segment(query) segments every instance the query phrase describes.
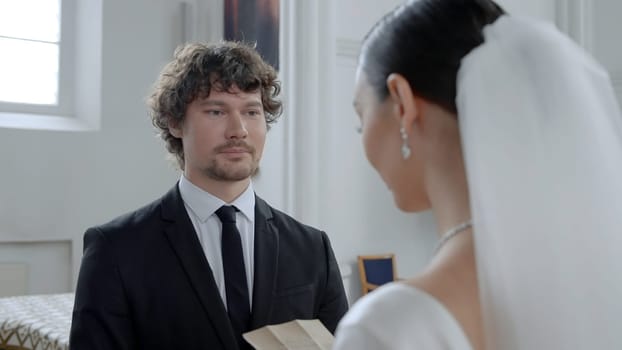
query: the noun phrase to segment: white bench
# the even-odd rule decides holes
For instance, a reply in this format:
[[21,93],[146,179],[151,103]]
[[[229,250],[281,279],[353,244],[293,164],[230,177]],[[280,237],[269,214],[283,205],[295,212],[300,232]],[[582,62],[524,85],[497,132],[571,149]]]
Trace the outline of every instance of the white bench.
[[74,298],[74,293],[43,295],[23,296],[0,298],[0,350],[69,350],[69,335]]

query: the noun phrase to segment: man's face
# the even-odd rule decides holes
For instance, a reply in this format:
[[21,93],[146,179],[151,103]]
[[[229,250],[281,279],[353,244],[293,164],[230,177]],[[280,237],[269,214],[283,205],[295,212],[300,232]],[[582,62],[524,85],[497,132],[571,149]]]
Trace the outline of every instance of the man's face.
[[223,92],[213,87],[208,97],[195,99],[188,106],[183,124],[171,129],[171,133],[175,136],[182,139],[185,161],[184,172],[188,178],[198,177],[207,177],[215,181],[233,182],[245,180],[249,178],[257,171],[264,147],[267,129],[260,91],[252,92],[241,92],[238,87],[232,86],[229,92]]

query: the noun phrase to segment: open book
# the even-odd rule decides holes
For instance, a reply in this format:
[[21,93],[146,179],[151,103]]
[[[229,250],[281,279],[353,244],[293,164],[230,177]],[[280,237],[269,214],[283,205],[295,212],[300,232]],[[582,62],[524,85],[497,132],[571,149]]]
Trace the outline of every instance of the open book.
[[252,345],[256,350],[330,350],[333,343],[333,336],[318,319],[313,320],[296,320],[276,325],[271,325],[243,334],[244,339]]

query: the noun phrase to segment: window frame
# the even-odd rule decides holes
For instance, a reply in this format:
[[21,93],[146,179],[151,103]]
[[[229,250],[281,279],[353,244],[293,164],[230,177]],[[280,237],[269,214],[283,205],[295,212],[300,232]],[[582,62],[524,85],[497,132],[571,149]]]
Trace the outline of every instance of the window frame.
[[98,130],[100,126],[101,112],[101,90],[103,7],[103,0],[82,1],[78,0],[60,0],[61,14],[59,49],[58,103],[54,105],[43,105],[22,103],[0,102],[0,128],[35,129],[43,130],[84,131]]

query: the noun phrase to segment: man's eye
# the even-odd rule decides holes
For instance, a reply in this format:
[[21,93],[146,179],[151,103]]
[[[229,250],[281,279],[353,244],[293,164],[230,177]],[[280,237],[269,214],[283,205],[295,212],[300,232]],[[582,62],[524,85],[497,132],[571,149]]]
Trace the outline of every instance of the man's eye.
[[205,111],[208,115],[213,116],[220,116],[224,113],[222,111],[218,110],[209,110]]

